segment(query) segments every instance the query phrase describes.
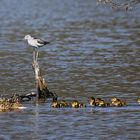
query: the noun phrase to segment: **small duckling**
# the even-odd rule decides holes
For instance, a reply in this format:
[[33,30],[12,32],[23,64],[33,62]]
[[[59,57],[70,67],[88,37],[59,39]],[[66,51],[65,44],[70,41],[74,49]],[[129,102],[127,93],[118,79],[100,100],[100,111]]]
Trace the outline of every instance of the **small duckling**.
[[82,102],[78,102],[77,100],[73,100],[71,103],[71,107],[76,108],[81,108],[86,107]]
[[97,98],[95,101],[96,106],[105,107],[106,105],[105,101],[100,98]]
[[106,105],[106,103],[102,100],[98,102],[98,106],[101,107],[105,107]]
[[115,106],[122,106],[120,99],[119,99],[115,97],[114,96],[111,100],[112,105]]
[[112,105],[115,106],[119,107],[122,106],[126,105],[126,102],[122,101],[119,99],[115,97],[114,96],[111,100]]
[[71,103],[71,107],[76,108],[80,107],[79,106],[79,102],[77,100],[73,100]]
[[61,100],[63,101],[60,101],[60,107],[69,107],[69,105],[65,100]]
[[137,101],[140,106],[140,98],[138,98]]
[[88,101],[91,106],[95,106],[96,105],[95,100],[96,99],[92,96],[88,98],[90,99]]
[[58,101],[54,101],[51,103],[51,107],[56,108],[60,108],[60,105]]
[[110,104],[106,102],[102,99],[101,98],[97,98],[95,101],[96,106],[102,107],[106,107],[110,106]]
[[98,106],[99,106],[99,105],[101,101],[101,105],[104,101],[100,98],[96,98],[98,99],[95,99],[95,105]]

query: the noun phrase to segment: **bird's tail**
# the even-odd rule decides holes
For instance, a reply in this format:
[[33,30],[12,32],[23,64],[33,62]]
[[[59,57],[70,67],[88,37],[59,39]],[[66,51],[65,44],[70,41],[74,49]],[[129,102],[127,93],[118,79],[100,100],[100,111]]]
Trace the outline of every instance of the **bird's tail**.
[[47,41],[44,41],[44,45],[49,44],[51,43]]

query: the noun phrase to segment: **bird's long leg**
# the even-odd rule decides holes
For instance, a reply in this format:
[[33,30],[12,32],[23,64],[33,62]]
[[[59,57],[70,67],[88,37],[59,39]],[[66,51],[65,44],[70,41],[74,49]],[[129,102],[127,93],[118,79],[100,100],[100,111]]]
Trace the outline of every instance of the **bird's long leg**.
[[37,62],[38,55],[38,51],[37,48],[34,48],[34,53],[33,51],[34,54],[33,55],[35,56],[33,57],[35,62]]
[[36,47],[35,51],[36,49],[36,61],[37,63],[38,55],[38,49]]
[[33,53],[33,62],[37,61],[36,60],[36,50],[34,48]]
[[36,62],[38,58],[38,51],[37,49],[36,56]]

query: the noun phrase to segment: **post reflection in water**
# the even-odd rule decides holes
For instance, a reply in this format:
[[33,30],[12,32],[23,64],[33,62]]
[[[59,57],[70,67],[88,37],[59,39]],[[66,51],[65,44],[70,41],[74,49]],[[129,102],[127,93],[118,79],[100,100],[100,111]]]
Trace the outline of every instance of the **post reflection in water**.
[[33,128],[34,132],[34,136],[37,140],[37,137],[39,140],[39,105],[37,103],[34,109],[35,113],[35,117],[34,121],[35,127]]

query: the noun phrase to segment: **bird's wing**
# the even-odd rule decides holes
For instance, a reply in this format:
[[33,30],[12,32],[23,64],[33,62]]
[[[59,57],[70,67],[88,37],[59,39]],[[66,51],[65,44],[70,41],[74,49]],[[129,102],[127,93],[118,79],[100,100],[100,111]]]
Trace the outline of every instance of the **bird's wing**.
[[50,42],[42,40],[43,39],[37,39],[37,43],[44,45],[51,43]]
[[40,39],[37,39],[37,43],[42,44],[44,44],[45,41]]

